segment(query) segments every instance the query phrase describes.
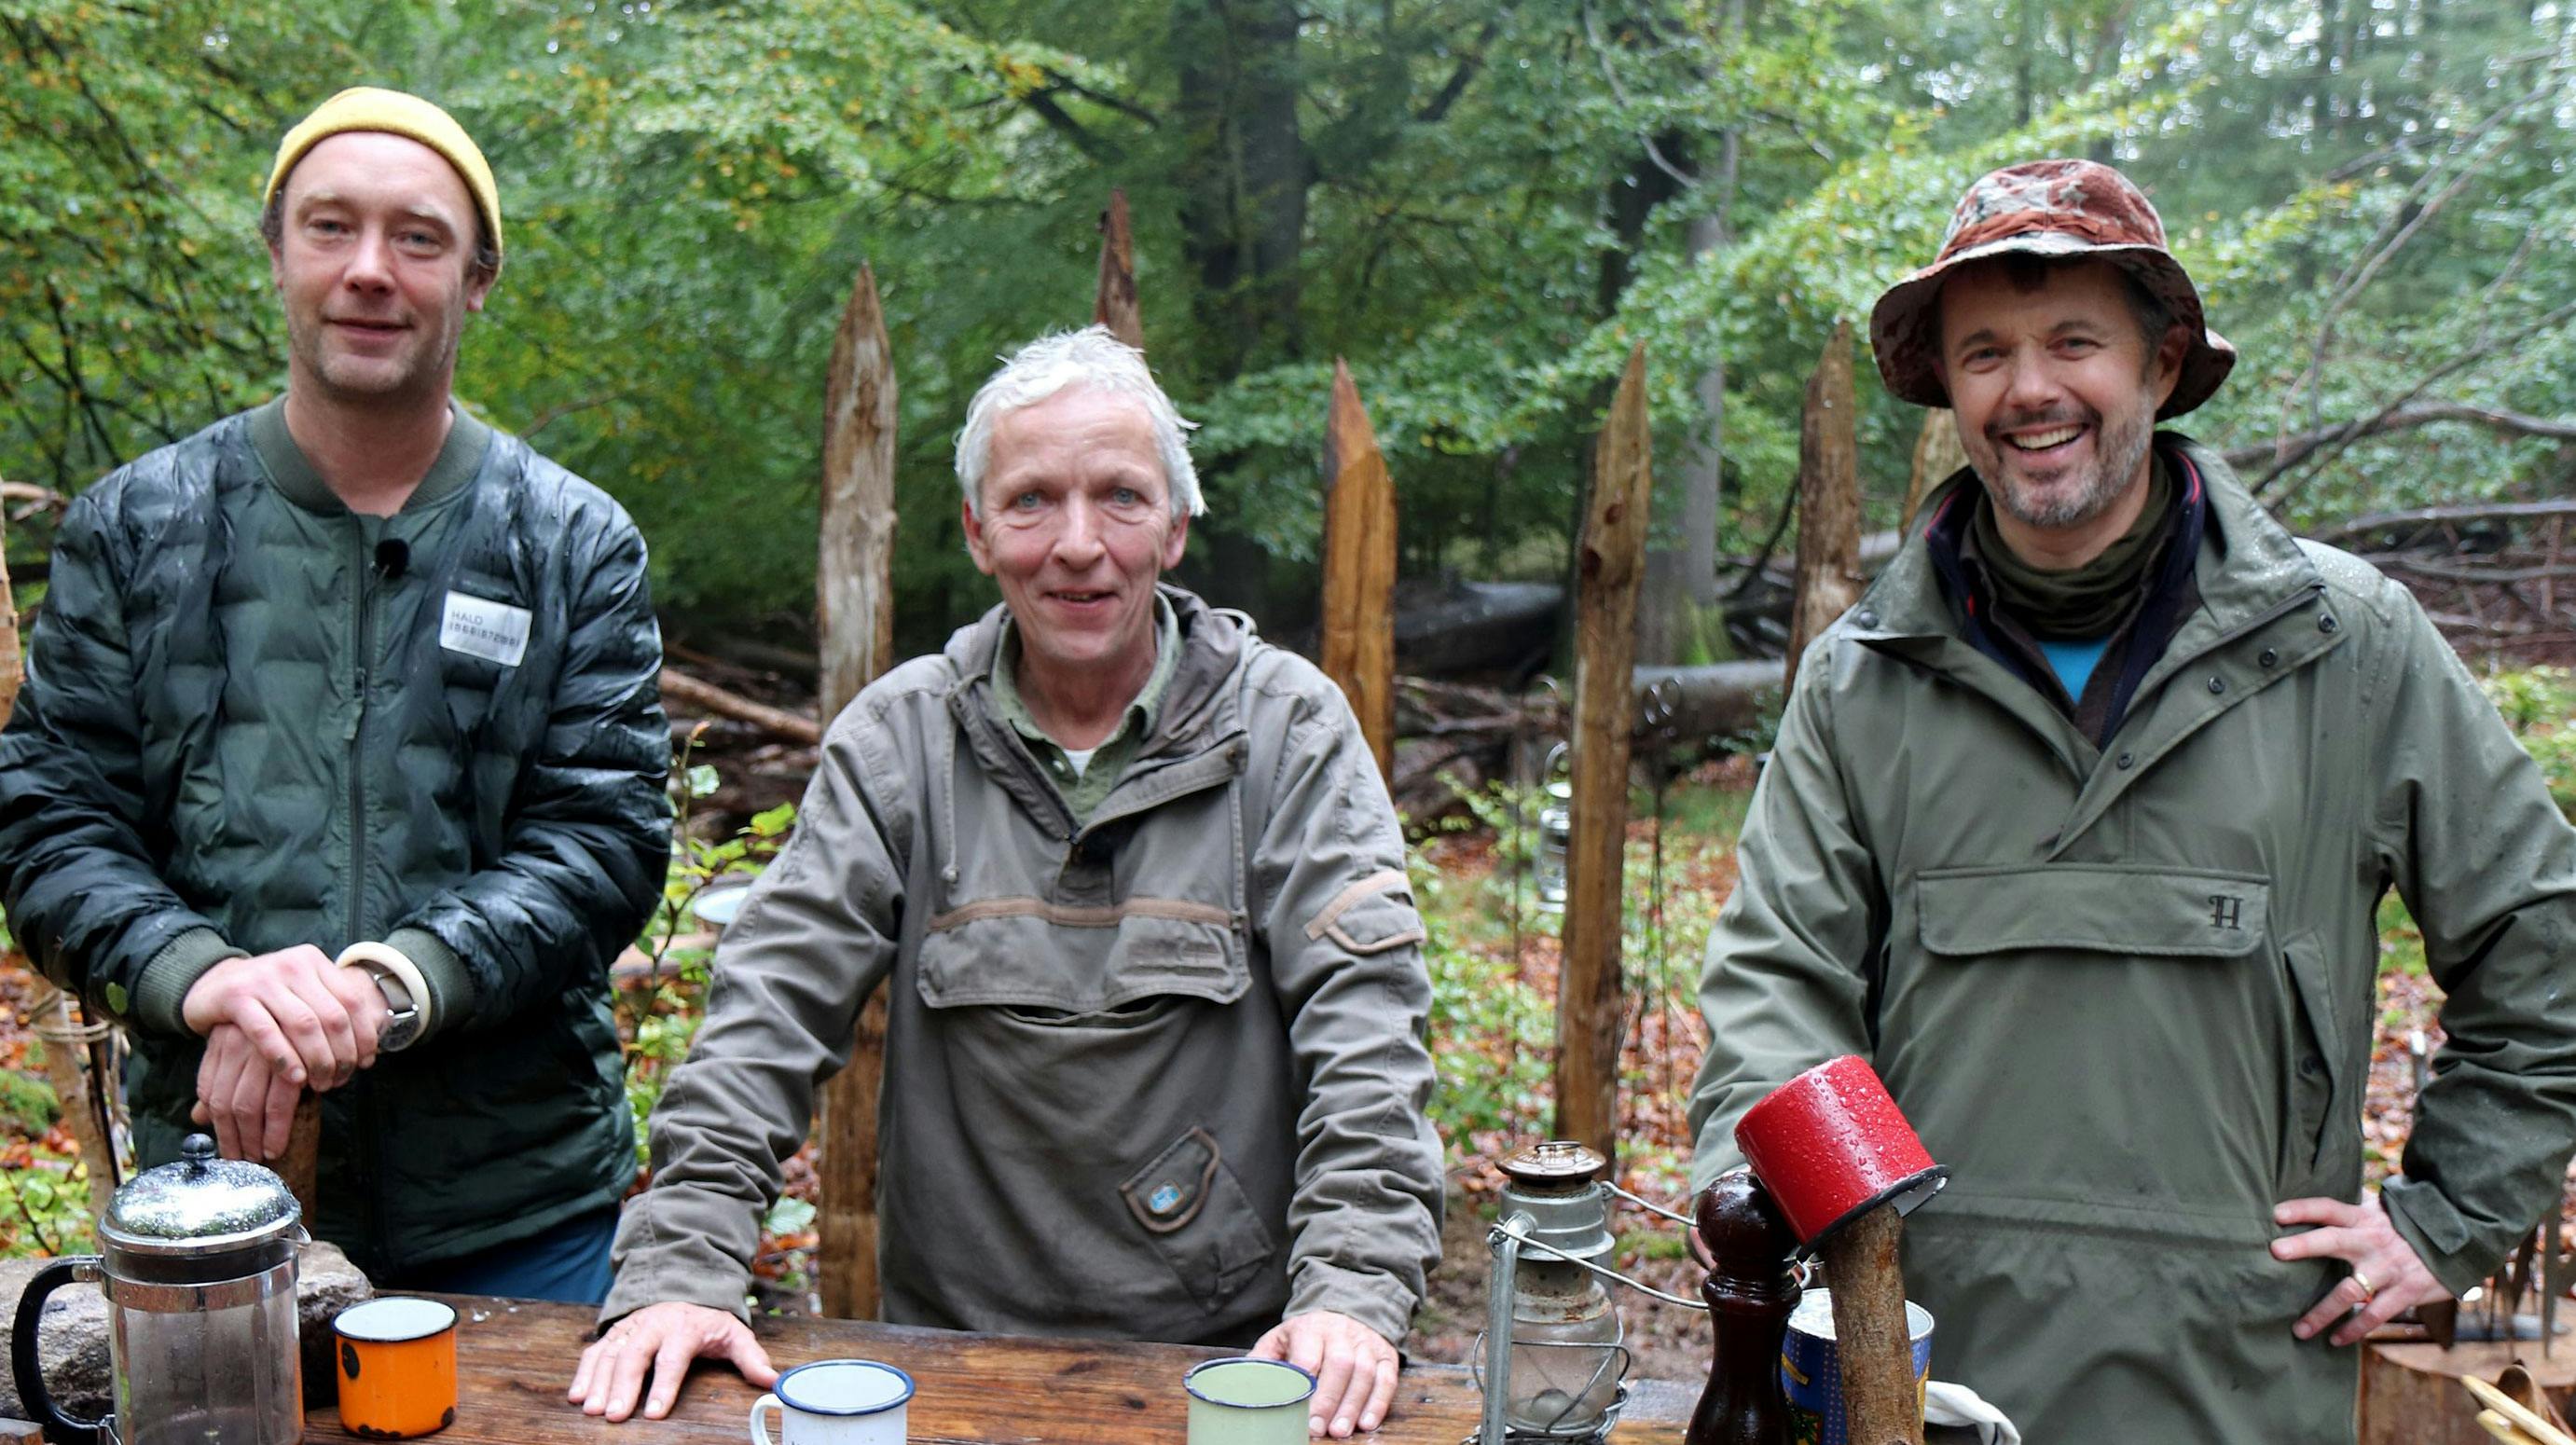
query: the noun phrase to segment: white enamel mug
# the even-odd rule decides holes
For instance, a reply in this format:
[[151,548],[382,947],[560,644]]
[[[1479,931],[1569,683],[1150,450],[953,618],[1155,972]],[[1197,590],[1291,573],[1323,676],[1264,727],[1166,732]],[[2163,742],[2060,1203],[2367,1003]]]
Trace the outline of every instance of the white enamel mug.
[[[787,1370],[749,1412],[749,1435],[754,1445],[903,1445],[906,1439],[907,1404],[915,1389],[912,1377],[894,1366],[867,1360],[841,1359],[814,1362]],[[777,1414],[779,1434],[774,1442],[762,1419],[764,1411]]]

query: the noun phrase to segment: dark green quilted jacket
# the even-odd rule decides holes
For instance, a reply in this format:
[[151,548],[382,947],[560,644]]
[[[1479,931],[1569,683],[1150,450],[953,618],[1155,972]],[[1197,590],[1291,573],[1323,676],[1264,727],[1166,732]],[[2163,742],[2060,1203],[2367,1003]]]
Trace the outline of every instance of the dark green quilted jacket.
[[[12,933],[49,976],[129,1026],[135,1047],[128,1088],[144,1164],[176,1157],[202,1046],[177,1020],[187,986],[222,957],[384,938],[419,962],[437,1004],[438,1031],[325,1096],[318,1231],[378,1275],[502,1244],[621,1198],[637,1169],[606,971],[657,899],[668,853],[667,728],[658,700],[659,643],[638,531],[611,498],[507,436],[460,414],[441,464],[395,517],[353,515],[300,463],[273,402],[118,469],[77,499],[59,537],[24,690],[0,742],[0,889]],[[509,662],[509,610],[524,612],[525,644]]]

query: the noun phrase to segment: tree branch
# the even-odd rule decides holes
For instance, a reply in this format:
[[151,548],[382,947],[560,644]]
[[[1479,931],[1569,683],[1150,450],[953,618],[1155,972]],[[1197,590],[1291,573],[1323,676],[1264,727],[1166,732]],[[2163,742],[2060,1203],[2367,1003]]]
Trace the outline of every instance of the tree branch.
[[[2437,382],[2472,365],[2497,352],[2520,345],[2523,341],[2576,317],[2576,302],[2569,302],[2509,335],[2472,348],[2432,371],[2374,415],[2358,419],[2341,428],[2317,448],[2312,461],[2318,465],[2333,458],[2377,421],[2403,410]],[[2278,465],[2254,484],[2253,491],[2259,496],[2292,470],[2293,463]],[[2283,497],[2296,490],[2296,485],[2283,489]],[[2316,475],[2313,465],[2305,475]]]
[[1442,120],[1483,67],[1486,51],[1498,34],[1500,17],[1491,17],[1484,23],[1476,39],[1438,92],[1415,115],[1416,122],[1435,123]]
[[[2576,440],[2576,419],[2541,418],[2503,409],[2456,402],[2436,402],[2405,406],[2364,418],[2351,440],[2443,422],[2455,422],[2484,426],[2503,433],[2557,440]],[[2342,436],[2352,424],[2348,422],[2321,427],[2292,437],[2229,449],[2222,454],[2231,466],[2246,467],[2277,457],[2276,471],[2293,466],[2322,446]]]

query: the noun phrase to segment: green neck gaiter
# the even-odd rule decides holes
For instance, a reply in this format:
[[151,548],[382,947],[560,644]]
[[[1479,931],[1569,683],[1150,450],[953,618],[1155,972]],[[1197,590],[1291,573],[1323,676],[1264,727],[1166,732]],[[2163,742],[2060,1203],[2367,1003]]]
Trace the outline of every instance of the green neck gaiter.
[[2145,577],[2172,520],[2174,490],[2163,457],[2152,456],[2145,505],[2129,530],[2093,560],[2071,570],[2055,571],[2036,568],[2023,561],[2007,546],[1998,529],[1991,497],[1980,494],[1972,522],[1974,546],[1999,602],[2035,637],[2053,640],[2090,640],[2107,636],[2144,590]]

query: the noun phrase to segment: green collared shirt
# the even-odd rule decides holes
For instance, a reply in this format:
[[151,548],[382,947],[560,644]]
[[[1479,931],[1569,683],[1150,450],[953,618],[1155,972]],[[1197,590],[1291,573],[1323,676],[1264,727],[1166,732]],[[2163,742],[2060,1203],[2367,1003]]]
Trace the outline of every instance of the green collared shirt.
[[1036,724],[1021,698],[1014,679],[1020,651],[1015,622],[1006,617],[993,669],[992,686],[999,714],[1022,737],[1079,824],[1086,821],[1111,789],[1154,725],[1155,715],[1175,669],[1182,648],[1177,617],[1168,600],[1157,593],[1155,600],[1157,620],[1155,664],[1138,696],[1129,704],[1118,730],[1091,752],[1086,766],[1078,769],[1065,749]]

